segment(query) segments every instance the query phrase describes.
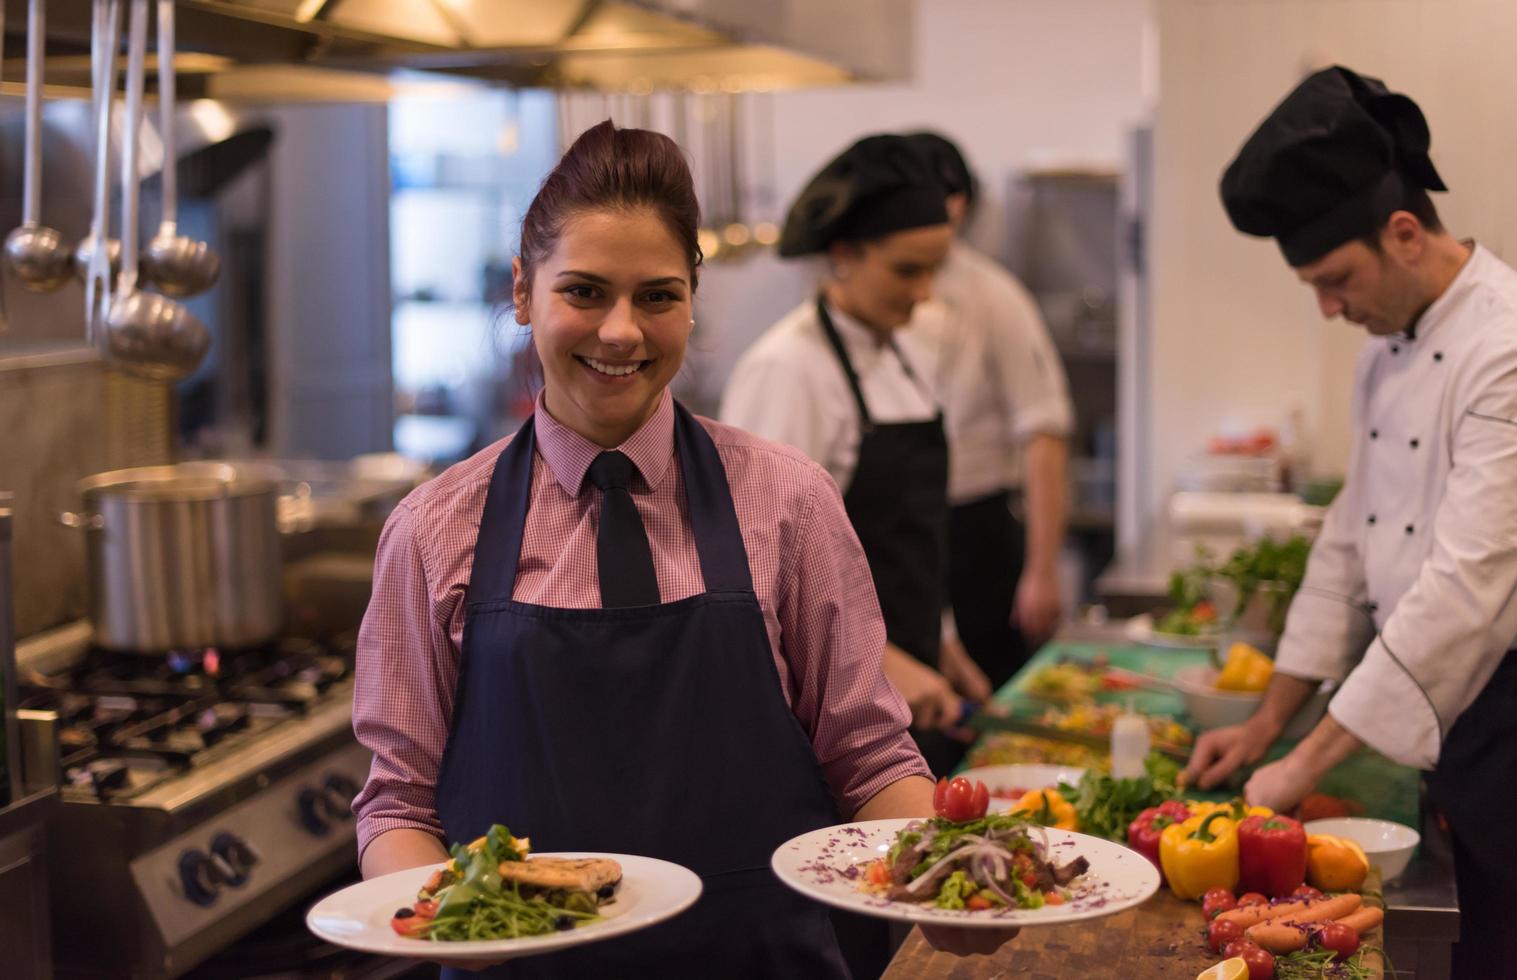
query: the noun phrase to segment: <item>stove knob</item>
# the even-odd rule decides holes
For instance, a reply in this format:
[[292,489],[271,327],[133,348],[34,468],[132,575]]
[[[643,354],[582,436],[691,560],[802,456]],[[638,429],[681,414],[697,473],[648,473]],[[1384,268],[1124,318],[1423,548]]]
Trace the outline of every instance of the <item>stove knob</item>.
[[259,856],[255,849],[242,838],[229,832],[221,832],[213,839],[210,847],[212,855],[224,863],[228,873],[225,882],[230,886],[239,887],[247,882],[249,870],[259,862]]
[[325,793],[311,787],[306,787],[301,790],[297,798],[297,807],[301,824],[311,835],[324,836],[331,830],[331,821],[334,815],[330,801]]
[[351,804],[360,791],[360,787],[354,780],[339,772],[329,772],[326,777],[324,785],[331,802],[334,814],[338,819],[346,821],[352,818]]
[[202,906],[209,906],[215,901],[218,884],[216,872],[213,866],[212,858],[199,848],[185,850],[179,857],[179,870],[186,897],[196,904]]

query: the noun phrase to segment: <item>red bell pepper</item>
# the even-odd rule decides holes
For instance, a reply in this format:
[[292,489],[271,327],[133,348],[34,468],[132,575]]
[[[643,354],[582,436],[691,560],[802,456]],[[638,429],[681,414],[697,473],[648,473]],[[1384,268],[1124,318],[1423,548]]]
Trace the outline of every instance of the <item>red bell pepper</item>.
[[1164,828],[1172,824],[1182,822],[1190,817],[1190,810],[1183,802],[1172,800],[1155,807],[1144,809],[1130,824],[1127,833],[1128,846],[1146,857],[1155,867],[1160,869],[1161,882],[1163,875],[1160,859],[1160,837]]
[[1288,897],[1302,885],[1306,871],[1308,852],[1306,834],[1301,823],[1287,816],[1277,814],[1270,816],[1255,815],[1245,818],[1238,826],[1239,852],[1239,892],[1258,891],[1272,898]]

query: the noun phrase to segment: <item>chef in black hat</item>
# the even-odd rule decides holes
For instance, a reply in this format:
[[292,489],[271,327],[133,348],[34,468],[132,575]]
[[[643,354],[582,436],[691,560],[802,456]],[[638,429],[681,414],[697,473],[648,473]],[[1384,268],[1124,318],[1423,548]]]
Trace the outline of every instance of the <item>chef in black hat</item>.
[[863,138],[825,165],[808,183],[790,209],[778,248],[783,257],[819,256],[826,261],[820,291],[768,330],[741,358],[730,377],[720,412],[723,420],[801,449],[828,469],[843,492],[847,511],[865,549],[888,630],[887,673],[912,706],[915,729],[935,772],[957,763],[951,747],[921,735],[959,723],[963,703],[949,678],[974,665],[960,652],[939,664],[947,516],[948,450],[941,413],[926,376],[897,345],[896,332],[910,322],[915,308],[932,294],[934,278],[953,242],[944,189],[930,163],[908,139],[893,134]]
[[1258,711],[1246,724],[1207,733],[1199,740],[1188,771],[1204,788],[1260,758],[1323,679],[1340,684],[1321,723],[1281,760],[1256,770],[1244,789],[1249,801],[1280,809],[1295,806],[1329,769],[1363,746],[1425,771],[1429,794],[1453,833],[1462,937],[1455,947],[1455,977],[1511,976],[1517,952],[1517,836],[1510,825],[1517,794],[1517,539],[1517,273],[1478,244],[1457,240],[1442,225],[1427,192],[1447,189],[1429,157],[1430,131],[1416,103],[1372,78],[1335,66],[1306,78],[1259,126],[1221,178],[1222,200],[1235,227],[1249,234],[1274,237],[1299,278],[1315,292],[1322,314],[1360,324],[1372,336],[1358,363],[1353,398],[1355,433],[1344,486],[1327,514],[1275,655],[1277,670]]
[[[1002,686],[1056,628],[1062,607],[1057,565],[1065,533],[1067,441],[1075,420],[1062,363],[1032,296],[1003,266],[957,237],[937,279],[933,301],[922,305],[900,342],[926,369],[943,401],[950,444],[948,592],[958,639],[993,687]],[[908,137],[932,162],[947,190],[950,221],[961,235],[969,220],[979,188],[958,146],[938,133],[920,132]]]

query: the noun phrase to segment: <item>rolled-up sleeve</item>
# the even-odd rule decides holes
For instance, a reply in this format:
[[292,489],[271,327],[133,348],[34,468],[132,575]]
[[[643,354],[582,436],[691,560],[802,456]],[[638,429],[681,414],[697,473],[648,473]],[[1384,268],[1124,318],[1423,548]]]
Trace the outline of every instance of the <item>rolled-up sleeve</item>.
[[831,786],[841,814],[847,818],[887,785],[911,775],[932,775],[908,733],[910,710],[882,673],[885,629],[865,555],[849,522],[837,486],[817,467],[796,535],[797,546],[787,560],[790,567],[782,573],[777,605],[782,651],[792,675],[794,713],[811,738],[814,751]]
[[1409,590],[1399,600],[1381,632],[1330,705],[1331,716],[1361,740],[1396,762],[1427,769],[1438,763],[1444,735],[1487,683],[1517,635],[1517,440],[1517,358],[1509,357],[1488,383],[1471,386],[1477,392],[1458,421],[1452,441],[1452,466],[1433,520],[1431,552]]
[[458,660],[445,623],[437,620],[415,513],[403,503],[394,510],[382,533],[377,552],[372,596],[358,637],[353,723],[357,739],[374,753],[369,778],[353,804],[360,854],[379,835],[394,829],[414,828],[442,837],[442,826],[435,807],[435,785],[450,721]]
[[988,289],[981,298],[989,321],[985,327],[1000,390],[1007,401],[1015,438],[1023,442],[1035,435],[1069,436],[1073,429],[1074,415],[1064,368],[1044,322],[1032,297],[1007,275],[998,289]]

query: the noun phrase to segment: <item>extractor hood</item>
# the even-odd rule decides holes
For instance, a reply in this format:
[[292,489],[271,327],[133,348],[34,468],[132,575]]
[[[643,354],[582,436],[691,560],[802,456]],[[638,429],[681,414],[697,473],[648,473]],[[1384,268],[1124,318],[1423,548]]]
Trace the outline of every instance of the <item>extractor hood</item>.
[[[182,54],[176,61],[185,97],[268,99],[284,97],[383,98],[393,72],[420,71],[513,86],[644,92],[674,88],[713,91],[774,90],[904,78],[911,63],[912,0],[178,0],[177,33]],[[51,0],[48,14],[48,85],[80,87],[88,81],[89,0]],[[19,79],[25,0],[2,0],[6,9],[5,79]]]

